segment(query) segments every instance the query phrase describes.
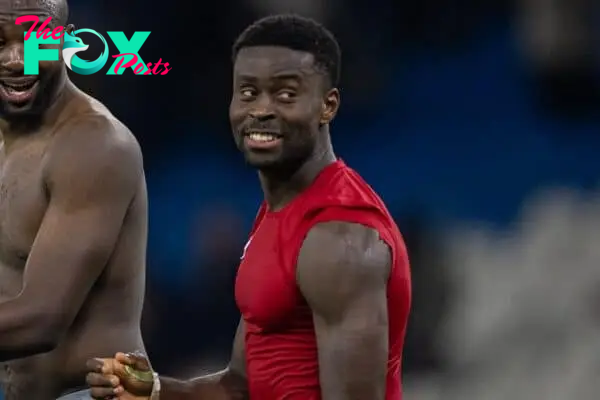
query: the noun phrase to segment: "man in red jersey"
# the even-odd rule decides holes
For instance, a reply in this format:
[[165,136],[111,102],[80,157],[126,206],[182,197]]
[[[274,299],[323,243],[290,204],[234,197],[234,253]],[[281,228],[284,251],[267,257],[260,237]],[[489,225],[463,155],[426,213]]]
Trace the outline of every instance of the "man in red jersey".
[[248,27],[234,45],[234,82],[230,118],[235,141],[249,164],[257,168],[265,199],[257,216],[241,261],[236,281],[236,300],[242,315],[228,369],[215,374],[183,381],[159,376],[150,370],[148,361],[143,355],[117,354],[114,359],[94,359],[89,361],[88,382],[96,399],[115,395],[123,399],[200,400],[237,399],[268,400],[401,400],[400,365],[411,296],[409,267],[405,247],[399,231],[380,198],[356,173],[335,157],[331,144],[329,126],[338,111],[340,96],[336,87],[339,78],[340,52],[338,44],[329,31],[312,20],[287,15],[267,17]]

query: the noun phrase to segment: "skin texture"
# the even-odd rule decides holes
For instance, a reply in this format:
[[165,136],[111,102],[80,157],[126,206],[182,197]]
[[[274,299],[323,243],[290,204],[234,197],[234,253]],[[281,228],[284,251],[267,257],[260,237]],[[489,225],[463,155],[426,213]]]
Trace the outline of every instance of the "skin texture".
[[[320,375],[323,400],[384,400],[388,353],[387,284],[390,267],[390,252],[377,233],[363,226],[341,222],[317,224],[309,233],[301,248],[297,269],[297,284],[312,309],[318,346]],[[230,120],[235,142],[249,164],[257,168],[265,198],[271,210],[279,210],[310,185],[321,170],[336,160],[329,137],[329,124],[336,115],[340,100],[338,90],[330,86],[328,79],[316,65],[312,54],[280,47],[263,46],[241,49],[235,62],[233,93],[230,109]],[[244,365],[243,325],[239,324],[229,368],[218,374],[186,381],[161,378],[161,400],[181,399],[210,400],[247,398]],[[122,369],[125,364],[149,371],[148,362],[144,357],[128,357],[119,353],[116,358],[90,360],[88,379],[94,397],[99,399],[116,393],[126,400],[148,399],[153,385],[142,385]],[[268,149],[257,149],[249,146],[246,137],[253,130],[274,132],[282,139]]]
[[[161,377],[161,400],[197,400],[201,399],[220,400],[244,400],[248,398],[245,364],[244,335],[243,321],[239,322],[234,340],[230,362],[227,368],[214,374],[207,375],[184,381],[165,377]],[[93,399],[103,399],[109,396],[118,395],[120,400],[135,400],[148,399],[152,390],[152,384],[139,381],[126,372],[124,367],[128,365],[140,371],[152,371],[148,359],[142,354],[131,354],[117,353],[115,358],[92,359],[88,361],[87,365],[89,372],[87,378],[88,384],[91,388]]]
[[[38,26],[48,17],[52,17],[51,23],[47,27],[51,30],[57,26],[64,26],[67,32],[73,32],[73,25],[65,26],[68,12],[66,1],[62,0],[0,0],[0,82],[23,78],[23,43],[24,33],[32,26],[31,22],[20,25],[15,24],[16,18],[26,15],[37,15],[40,19]],[[11,103],[0,93],[0,113],[7,119],[18,120],[22,123],[28,123],[35,119],[49,107],[56,100],[67,78],[61,51],[58,61],[43,61],[39,62],[38,87],[32,99],[22,104]],[[61,50],[64,38],[59,45],[41,45],[41,48],[57,48]]]
[[387,369],[388,345],[387,283],[391,266],[391,259],[388,247],[379,237],[378,233],[361,225],[342,222],[328,222],[317,225],[311,229],[302,246],[297,267],[297,283],[304,297],[312,310],[318,348],[320,380],[323,400],[385,400],[385,386]]
[[[147,203],[141,151],[133,135],[99,103],[78,90],[68,81],[64,64],[46,65],[49,86],[40,86],[32,102],[15,107],[3,103],[0,124],[2,139],[0,150],[0,382],[8,400],[53,400],[64,391],[85,384],[85,361],[94,355],[111,355],[120,349],[144,349],[139,328],[144,291],[147,224]],[[0,0],[0,85],[6,76],[18,77],[23,75],[23,27],[14,25],[14,18],[26,14],[61,13],[60,2],[21,0],[17,6],[7,1]]]

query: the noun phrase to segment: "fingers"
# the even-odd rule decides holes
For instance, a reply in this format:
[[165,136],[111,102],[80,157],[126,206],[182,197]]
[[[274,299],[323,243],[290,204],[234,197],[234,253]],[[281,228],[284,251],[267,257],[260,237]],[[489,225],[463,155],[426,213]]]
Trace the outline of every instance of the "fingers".
[[148,359],[146,355],[141,352],[136,352],[127,354],[121,353],[117,353],[114,358],[119,362],[123,364],[128,365],[140,371],[150,371],[150,367]]
[[91,388],[90,393],[92,399],[101,400],[111,399],[119,397],[123,392],[124,394],[124,389],[120,386],[113,389],[109,388],[93,387]]
[[100,373],[98,372],[89,372],[86,377],[86,383],[91,387],[91,394],[93,398],[103,399],[117,395],[123,392],[123,388],[120,385],[120,381],[118,377],[114,375]]
[[104,363],[102,359],[94,358],[93,359],[89,359],[86,363],[86,367],[88,371],[93,372],[101,372],[103,367]]
[[117,376],[91,372],[86,375],[86,381],[89,386],[95,386],[115,388],[115,387],[119,386],[120,382],[119,378]]
[[111,375],[109,374],[115,375],[115,366],[118,364],[114,362],[114,359],[106,358],[94,358],[90,359],[86,362],[87,371],[92,372],[107,374]]
[[119,352],[115,354],[115,359],[119,362],[126,365],[134,366],[135,362],[135,360],[129,357],[128,354],[122,353],[123,352]]

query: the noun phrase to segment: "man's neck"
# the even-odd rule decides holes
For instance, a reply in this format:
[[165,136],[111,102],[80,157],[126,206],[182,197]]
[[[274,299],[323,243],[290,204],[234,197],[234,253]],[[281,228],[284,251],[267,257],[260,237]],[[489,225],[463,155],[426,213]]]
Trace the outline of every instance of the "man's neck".
[[324,146],[317,146],[318,150],[298,168],[288,173],[281,173],[281,174],[259,171],[259,176],[265,199],[271,211],[277,211],[283,208],[298,195],[308,188],[323,169],[337,160],[332,148],[330,141]]

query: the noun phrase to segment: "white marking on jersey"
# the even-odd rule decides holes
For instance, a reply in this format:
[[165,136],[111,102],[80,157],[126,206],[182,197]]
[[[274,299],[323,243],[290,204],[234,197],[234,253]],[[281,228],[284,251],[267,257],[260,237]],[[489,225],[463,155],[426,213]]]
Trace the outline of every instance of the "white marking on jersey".
[[241,258],[240,256],[240,260],[243,260],[246,254],[248,248],[251,243],[253,236],[251,236],[246,243],[243,249],[243,252]]

